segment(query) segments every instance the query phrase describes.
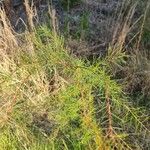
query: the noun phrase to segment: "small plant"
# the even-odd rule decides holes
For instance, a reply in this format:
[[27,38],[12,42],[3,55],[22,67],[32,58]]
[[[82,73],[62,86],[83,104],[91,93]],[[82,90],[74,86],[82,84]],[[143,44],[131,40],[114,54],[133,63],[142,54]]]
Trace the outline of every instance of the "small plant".
[[85,39],[87,36],[89,32],[89,12],[84,12],[82,16],[80,17],[80,21],[79,26],[77,30],[78,30],[77,35],[78,38],[81,39]]
[[67,10],[71,8],[77,4],[81,2],[81,0],[61,0],[61,2],[64,8]]

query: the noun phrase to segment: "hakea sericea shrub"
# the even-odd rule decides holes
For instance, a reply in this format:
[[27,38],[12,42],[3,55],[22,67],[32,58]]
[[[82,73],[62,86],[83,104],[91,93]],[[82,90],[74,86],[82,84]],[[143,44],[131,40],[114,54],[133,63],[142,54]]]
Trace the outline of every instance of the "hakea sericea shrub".
[[[106,66],[108,66],[106,60],[97,60],[93,63],[79,59],[69,54],[69,52],[65,49],[63,39],[45,27],[41,27],[31,36],[30,45],[32,40],[33,52],[31,53],[21,50],[16,55],[15,53],[1,54],[0,69],[0,120],[1,124],[0,141],[0,149],[28,149],[32,150],[41,149],[101,149],[130,149],[139,147],[141,138],[148,138],[149,131],[143,124],[143,114],[141,110],[133,107],[127,100],[120,85],[112,79],[111,75]],[[135,137],[137,140],[131,142]],[[21,49],[19,45],[17,49]]]

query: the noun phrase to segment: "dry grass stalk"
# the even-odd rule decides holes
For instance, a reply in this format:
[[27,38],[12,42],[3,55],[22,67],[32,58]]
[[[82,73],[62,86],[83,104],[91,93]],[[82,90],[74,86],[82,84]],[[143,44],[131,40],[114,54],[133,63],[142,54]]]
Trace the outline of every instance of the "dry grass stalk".
[[109,97],[109,93],[107,85],[107,82],[106,85],[105,93],[106,103],[106,109],[108,117],[108,131],[107,135],[109,138],[113,138],[113,132],[112,119],[111,106],[110,98]]
[[0,50],[4,50],[2,51],[5,52],[9,50],[9,52],[13,50],[11,49],[13,49],[18,46],[18,44],[16,38],[14,34],[13,28],[12,28],[8,18],[7,17],[5,12],[4,9],[0,9],[0,24],[1,22],[0,31]]
[[49,15],[51,19],[52,23],[51,23],[53,31],[55,35],[58,33],[58,27],[59,29],[58,25],[58,21],[56,15],[56,10],[50,7],[50,6],[49,4],[48,11]]
[[28,28],[30,32],[34,30],[34,24],[33,19],[36,15],[35,14],[36,11],[34,10],[33,1],[32,2],[31,7],[29,4],[29,0],[24,0],[24,4],[26,12],[27,18]]
[[131,21],[133,17],[135,10],[137,4],[134,4],[130,9],[127,15],[126,16],[124,22],[123,20],[124,16],[123,18],[124,14],[121,14],[119,15],[117,23],[116,28],[114,31],[112,42],[112,46],[113,45],[115,44],[114,49],[115,51],[117,45],[117,50],[122,50],[127,36],[130,30],[130,26],[132,21]]
[[139,38],[137,42],[136,48],[137,52],[140,48],[140,45],[141,41],[144,28],[144,27],[146,20],[147,14],[149,10],[150,6],[150,0],[149,2],[148,0],[147,5],[144,15],[143,21],[140,29],[140,33]]

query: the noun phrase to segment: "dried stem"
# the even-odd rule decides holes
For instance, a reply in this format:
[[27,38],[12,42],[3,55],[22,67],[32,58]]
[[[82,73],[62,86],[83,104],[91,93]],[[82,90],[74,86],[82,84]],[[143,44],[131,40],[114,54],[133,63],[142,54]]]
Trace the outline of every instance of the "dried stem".
[[26,12],[27,17],[27,21],[28,27],[30,32],[32,32],[34,28],[34,24],[33,20],[34,16],[33,6],[33,2],[31,7],[30,8],[29,1],[30,0],[24,0],[24,4]]
[[109,97],[109,93],[108,88],[106,83],[105,95],[106,101],[106,109],[108,116],[108,130],[107,135],[110,139],[111,138],[113,137],[113,133],[112,120],[111,106],[110,98]]

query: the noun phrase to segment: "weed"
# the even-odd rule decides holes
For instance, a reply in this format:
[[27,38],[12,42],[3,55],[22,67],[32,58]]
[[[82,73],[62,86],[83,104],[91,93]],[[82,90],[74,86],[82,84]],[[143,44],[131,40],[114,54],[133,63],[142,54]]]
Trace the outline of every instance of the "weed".
[[81,2],[81,0],[61,0],[61,2],[64,8],[67,10],[71,8],[75,5]]
[[[1,113],[0,117],[1,125],[1,130],[0,147],[3,149],[49,149],[47,148],[62,149],[110,149],[110,147],[116,147],[123,150],[124,145],[127,149],[131,149],[133,145],[129,146],[127,138],[128,136],[130,139],[130,129],[135,135],[139,133],[142,137],[142,132],[149,133],[148,129],[142,123],[142,114],[129,103],[123,93],[121,88],[111,77],[101,65],[108,62],[97,60],[94,64],[86,63],[82,60],[69,55],[67,51],[64,48],[63,38],[59,37],[46,27],[40,27],[32,36],[32,40],[29,42],[33,42],[34,48],[32,55],[24,51],[18,51],[17,56],[9,57],[10,54],[4,55],[2,52],[1,57],[3,60],[0,64],[0,83],[1,81],[0,90],[1,88],[0,101],[1,106],[0,109]],[[100,97],[101,107],[97,111],[94,102],[96,97]],[[126,134],[126,138],[123,137],[119,130],[126,130]],[[97,113],[102,113],[97,119]],[[126,125],[129,127],[126,129]]]

